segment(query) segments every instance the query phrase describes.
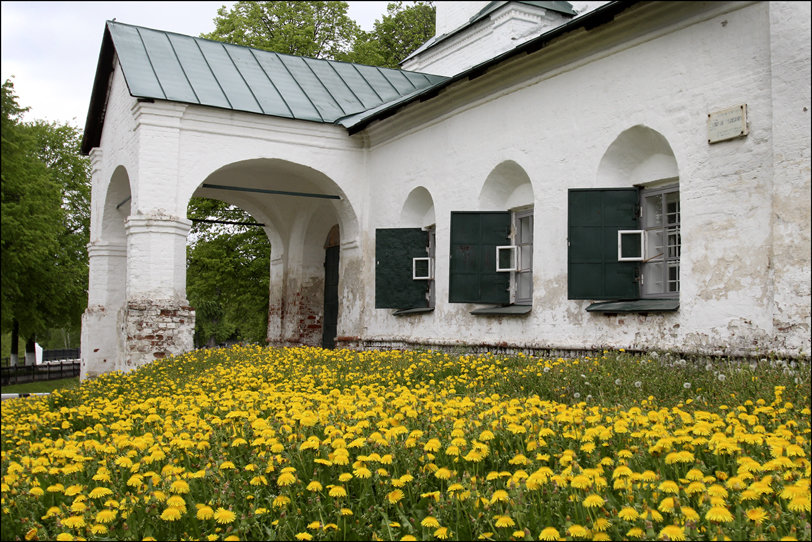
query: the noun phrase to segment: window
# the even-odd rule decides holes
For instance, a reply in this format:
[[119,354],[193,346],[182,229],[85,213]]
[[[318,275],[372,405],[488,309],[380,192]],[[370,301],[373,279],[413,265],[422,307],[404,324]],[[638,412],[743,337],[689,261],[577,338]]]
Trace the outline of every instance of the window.
[[512,273],[511,282],[511,288],[513,295],[513,303],[520,305],[532,305],[532,293],[533,230],[534,226],[533,217],[533,208],[513,213],[514,233],[514,242],[518,249],[518,269]]
[[425,312],[433,307],[434,278],[434,227],[426,228],[404,228],[376,229],[375,307],[399,309],[399,312]]
[[[451,243],[449,273],[449,302],[476,303],[506,305],[530,305],[532,301],[532,261],[533,209],[526,209],[515,212],[451,212]],[[477,314],[486,314],[478,310]]]
[[[677,184],[653,189],[626,188],[614,189],[570,189],[568,206],[568,299],[621,300],[678,298],[681,243],[679,190]],[[662,306],[677,307],[673,302]]]
[[641,219],[647,255],[641,265],[641,297],[677,297],[680,289],[680,256],[681,248],[679,191],[677,185],[657,190],[642,190],[641,195]]

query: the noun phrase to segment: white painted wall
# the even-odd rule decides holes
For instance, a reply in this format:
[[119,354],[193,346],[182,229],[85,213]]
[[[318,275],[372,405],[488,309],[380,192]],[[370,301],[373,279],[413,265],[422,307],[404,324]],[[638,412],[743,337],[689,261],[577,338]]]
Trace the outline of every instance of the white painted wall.
[[[341,228],[339,344],[360,346],[459,345],[574,350],[598,348],[663,349],[697,353],[810,355],[810,128],[809,4],[799,3],[655,3],[637,5],[605,27],[573,33],[535,53],[509,61],[472,81],[462,80],[426,102],[419,102],[351,137],[340,127],[167,102],[139,103],[129,96],[119,70],[115,71],[100,150],[94,150],[89,307],[84,318],[82,341],[83,376],[132,367],[190,347],[194,316],[185,305],[185,210],[190,196],[220,197],[245,209],[265,225],[272,245],[269,340],[274,343],[319,344],[324,236],[335,223]],[[567,189],[630,185],[649,181],[677,168],[682,206],[682,288],[679,312],[662,314],[598,315],[584,311],[589,302],[567,300]],[[472,316],[475,305],[448,303],[449,213],[525,204],[535,205],[533,308],[528,316]],[[390,310],[374,309],[375,228],[426,226],[436,222],[435,312],[405,317],[394,317]],[[673,152],[616,172],[625,161],[606,154],[622,133],[641,126],[660,134]],[[742,103],[748,104],[750,132],[746,138],[708,145],[706,126],[707,113]],[[338,201],[217,191],[199,187],[204,182],[341,195]],[[157,345],[150,343],[149,323],[168,329]],[[132,202],[113,213],[125,186],[132,190]],[[154,309],[167,311],[165,320],[156,320]]]
[[[375,309],[366,320],[368,336],[382,342],[507,343],[554,349],[604,348],[667,349],[709,353],[754,354],[772,351],[810,355],[809,270],[810,187],[809,148],[809,8],[783,3],[709,5],[706,10],[685,7],[686,22],[658,28],[660,7],[649,8],[652,30],[640,22],[623,43],[595,43],[595,53],[568,57],[568,63],[560,66],[555,55],[570,54],[575,37],[530,59],[508,64],[477,83],[461,83],[429,105],[419,106],[371,127],[370,177],[384,181],[374,188],[380,203],[370,216],[370,228],[399,226],[394,208],[417,186],[425,187],[433,199],[437,220],[436,311],[404,318]],[[678,313],[606,316],[586,313],[587,301],[567,301],[567,188],[633,185],[645,178],[598,178],[599,164],[613,141],[624,131],[640,124],[663,134],[673,150],[679,169],[682,207],[682,289]],[[534,304],[530,317],[478,317],[468,314],[476,306],[448,303],[449,212],[479,209],[476,197],[490,172],[508,159],[518,163],[530,177],[535,195]],[[708,113],[742,103],[749,105],[750,134],[746,138],[708,145],[706,123]]]

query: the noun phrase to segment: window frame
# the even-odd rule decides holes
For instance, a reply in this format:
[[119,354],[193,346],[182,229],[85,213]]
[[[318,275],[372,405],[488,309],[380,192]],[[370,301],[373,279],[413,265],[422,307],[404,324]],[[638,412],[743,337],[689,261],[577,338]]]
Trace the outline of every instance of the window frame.
[[[669,183],[650,188],[640,187],[640,218],[641,230],[646,241],[646,256],[640,263],[639,279],[640,299],[666,299],[679,298],[680,288],[681,230],[681,205],[679,183],[674,181]],[[649,226],[647,198],[654,198],[661,196],[660,213],[663,218],[662,223]],[[646,277],[651,275],[645,271],[658,264],[662,266],[662,274],[660,278],[662,286],[661,290],[655,291],[648,291],[646,283]],[[677,194],[675,213],[669,213],[667,194]],[[654,243],[649,241],[656,232],[661,232],[664,245],[660,247]],[[667,222],[670,214],[676,215],[676,220],[671,223]],[[676,278],[672,279],[669,274],[672,269],[676,269]],[[652,254],[658,247],[667,249],[658,254]],[[669,244],[671,235],[675,236],[676,242],[673,246]],[[669,291],[669,286],[672,282],[676,284],[676,290]],[[668,249],[674,246],[674,254],[668,254]]]
[[[513,245],[517,247],[517,269],[511,272],[511,280],[510,284],[511,294],[511,304],[533,306],[533,266],[534,222],[534,205],[511,210],[512,231],[511,236]],[[521,220],[529,217],[529,239],[522,239]],[[529,295],[525,297],[519,297],[521,280],[527,280],[529,284]],[[525,268],[521,263],[525,260],[529,263]]]

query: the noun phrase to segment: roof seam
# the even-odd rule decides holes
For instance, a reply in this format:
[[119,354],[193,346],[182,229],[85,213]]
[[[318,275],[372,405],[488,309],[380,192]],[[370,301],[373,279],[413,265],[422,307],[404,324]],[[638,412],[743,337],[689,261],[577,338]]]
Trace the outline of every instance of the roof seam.
[[136,31],[138,35],[140,41],[146,57],[154,76],[157,84],[161,91],[163,95],[163,99],[168,99],[166,93],[166,92],[161,83],[152,61],[145,43],[139,28],[136,26]]
[[275,84],[270,76],[262,65],[262,64],[256,56],[253,49],[248,48],[249,51],[259,67],[262,72],[266,77],[271,85],[276,91],[285,106],[288,110],[290,114],[291,118],[296,118],[294,113],[292,109],[277,86]]
[[221,43],[223,49],[236,71],[248,90],[252,97],[255,101],[260,111],[261,111],[265,114],[265,110],[257,97],[253,91],[250,84],[247,82],[244,76],[231,55],[228,50],[225,43]]
[[362,79],[370,88],[375,94],[382,103],[384,101],[380,94],[376,91],[374,87],[354,64],[351,64],[351,65],[359,75]]
[[184,76],[196,100],[201,104],[201,101],[191,82],[175,49],[170,36],[168,34],[164,34],[177,61],[180,69]]
[[328,62],[328,66],[336,73],[336,75],[347,88],[356,100],[361,106],[362,108],[366,109],[364,103],[358,96],[349,84],[341,75],[335,67],[332,62]]
[[[315,71],[307,60],[304,60],[304,63],[325,91],[330,98],[342,112],[343,114],[347,114],[346,110],[342,107],[340,103],[334,98],[332,94],[324,83]],[[324,61],[329,62],[330,61]]]
[[272,52],[276,56],[280,63],[290,76],[294,82],[311,105],[318,115],[322,122],[326,122],[324,118],[318,108],[304,89],[299,82],[297,78],[293,75],[288,67],[280,57],[278,53]]
[[399,95],[400,93],[395,87],[380,67],[374,67],[383,78],[392,88],[395,92],[395,93]]
[[233,105],[229,99],[227,94],[220,83],[220,82],[210,64],[197,39],[193,39],[195,45],[198,49],[207,67],[210,71],[211,75],[221,92],[224,98],[229,105],[229,108],[234,109]]

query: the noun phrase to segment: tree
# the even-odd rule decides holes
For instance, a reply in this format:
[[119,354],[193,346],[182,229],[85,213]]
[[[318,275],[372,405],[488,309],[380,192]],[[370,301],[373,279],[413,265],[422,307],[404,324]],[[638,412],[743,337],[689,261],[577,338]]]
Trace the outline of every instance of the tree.
[[0,253],[2,268],[0,313],[3,333],[12,330],[12,355],[16,354],[16,330],[30,340],[50,328],[78,326],[86,301],[88,267],[86,249],[89,219],[89,160],[80,154],[81,132],[72,126],[41,122],[26,123],[21,118],[28,109],[20,106],[11,81],[7,79],[2,86],[2,198]]
[[365,64],[391,68],[398,68],[401,61],[435,35],[435,8],[432,2],[415,2],[410,6],[405,6],[401,1],[387,4],[387,14],[375,22],[373,32],[360,32],[356,40],[351,53],[339,59]]
[[[187,295],[190,303],[196,310],[195,343],[199,346],[211,346],[229,340],[264,343],[267,336],[270,256],[270,244],[261,227],[212,224],[197,221],[193,226],[190,245],[187,251]],[[208,217],[235,222],[253,222],[252,218],[242,210],[219,201],[201,198],[191,198],[188,213],[191,218]]]
[[220,8],[214,21],[216,26],[214,31],[200,37],[282,53],[317,58],[333,58],[348,51],[360,30],[359,26],[347,15],[348,3],[338,1],[268,1],[262,2],[238,1],[229,10],[225,5]]

